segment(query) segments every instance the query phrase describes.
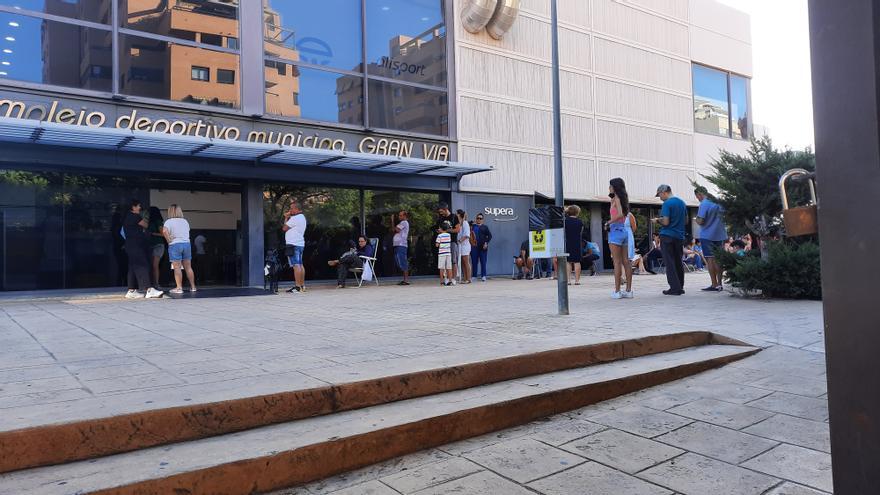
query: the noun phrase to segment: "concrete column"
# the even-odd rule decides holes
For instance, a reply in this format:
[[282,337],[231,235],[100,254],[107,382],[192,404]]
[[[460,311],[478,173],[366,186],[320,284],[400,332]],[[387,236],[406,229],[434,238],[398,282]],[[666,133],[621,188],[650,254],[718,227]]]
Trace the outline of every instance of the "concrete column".
[[242,286],[264,286],[264,258],[265,254],[264,237],[263,192],[263,183],[259,181],[245,181],[242,193],[242,233],[243,237],[242,268]]
[[[590,208],[591,220],[590,224],[591,236],[591,241],[597,244],[603,252],[605,248],[603,245],[603,232],[602,209],[603,204],[597,203],[591,203]],[[604,261],[600,259],[600,265],[605,270]]]

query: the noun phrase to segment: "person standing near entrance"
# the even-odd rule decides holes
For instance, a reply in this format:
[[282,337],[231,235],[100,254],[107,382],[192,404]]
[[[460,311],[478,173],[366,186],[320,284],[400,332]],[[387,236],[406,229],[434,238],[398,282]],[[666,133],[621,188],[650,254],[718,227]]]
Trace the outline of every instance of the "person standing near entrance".
[[700,204],[695,222],[700,226],[700,242],[711,279],[711,285],[701,290],[719,292],[723,290],[722,279],[722,270],[720,264],[716,261],[715,254],[723,249],[723,243],[727,238],[727,234],[723,220],[723,209],[710,197],[706,188],[698,185],[694,192]]
[[461,225],[461,229],[458,238],[459,251],[461,260],[461,284],[470,284],[472,276],[471,269],[471,253],[472,249],[471,242],[471,228],[467,218],[467,213],[460,208],[456,213]]
[[489,245],[492,239],[492,234],[488,226],[484,224],[484,214],[478,213],[475,217],[475,223],[471,227],[471,245],[473,249],[473,256],[472,254],[473,263],[472,276],[477,278],[479,270],[482,283],[487,281],[487,262]]
[[147,220],[142,217],[142,203],[138,200],[131,200],[130,208],[125,217],[122,225],[125,241],[125,249],[128,260],[128,285],[129,289],[125,297],[131,299],[144,297],[149,298],[161,298],[164,293],[151,286],[149,271],[150,261],[149,245],[147,231],[149,225]]
[[445,221],[440,224],[438,235],[435,241],[435,244],[438,251],[438,268],[442,286],[451,286],[456,285],[451,257],[452,255],[452,238],[449,232],[452,228],[451,224],[447,221]]
[[394,227],[393,246],[393,252],[396,264],[403,275],[403,279],[398,285],[406,286],[410,285],[409,281],[408,252],[408,242],[410,227],[408,220],[408,212],[402,209],[398,214],[398,224]]
[[440,203],[438,206],[438,221],[435,229],[435,233],[440,234],[440,229],[444,222],[449,222],[451,227],[447,230],[451,237],[451,251],[450,251],[452,266],[452,273],[456,273],[458,262],[459,254],[458,237],[461,227],[458,217],[451,212],[447,203]]
[[[631,227],[629,219],[630,213],[630,207],[625,184],[622,178],[613,178],[609,184],[609,197],[611,198],[610,219],[605,225],[609,231],[608,241],[614,267],[615,289],[612,295],[612,299],[633,298],[632,286],[632,266],[629,260],[628,247],[631,236]],[[626,281],[626,290],[621,292],[621,278],[625,275]]]
[[168,219],[164,222],[162,233],[167,241],[169,258],[171,262],[176,286],[170,293],[175,294],[183,294],[182,281],[182,268],[185,272],[191,288],[191,292],[197,292],[194,272],[192,266],[192,246],[190,242],[190,225],[184,217],[183,210],[177,204],[171,204],[168,209]]
[[662,184],[657,189],[656,197],[663,199],[660,217],[652,220],[660,225],[660,234],[661,250],[665,266],[669,289],[663,291],[663,295],[671,295],[678,296],[684,294],[684,282],[683,249],[687,216],[687,209],[684,201],[673,195],[670,185]]
[[165,239],[162,233],[163,219],[159,207],[151,206],[148,211],[148,229],[151,260],[151,278],[152,286],[157,289],[160,289],[159,278],[159,264],[165,253]]
[[305,244],[304,236],[307,225],[307,221],[298,202],[294,200],[290,206],[289,210],[285,215],[282,229],[285,235],[286,253],[288,261],[294,272],[294,286],[286,291],[289,293],[305,292],[304,281],[305,275],[305,271],[303,263],[303,255]]

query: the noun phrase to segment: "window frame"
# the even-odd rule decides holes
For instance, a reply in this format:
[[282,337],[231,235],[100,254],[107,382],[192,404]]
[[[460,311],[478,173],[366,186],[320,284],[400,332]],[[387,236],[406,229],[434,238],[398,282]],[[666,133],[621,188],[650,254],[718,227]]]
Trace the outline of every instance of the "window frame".
[[[195,81],[204,82],[210,82],[210,68],[202,66],[191,65],[191,80]],[[202,74],[200,73],[205,73],[205,78],[197,77],[196,76],[197,73]]]
[[[693,89],[694,67],[699,67],[722,73],[725,77],[727,100],[727,113],[728,127],[726,136],[719,133],[710,133],[697,130],[695,117],[692,118],[692,123],[695,134],[707,135],[741,141],[748,141],[754,138],[752,111],[751,86],[752,77],[732,71],[709,65],[691,61],[691,77],[692,85],[691,98],[691,110],[692,116],[695,108],[697,93],[695,89]],[[737,77],[746,81],[746,112],[748,137],[736,137],[733,132],[734,121],[733,112],[732,77]]]
[[[234,85],[236,82],[236,71],[231,69],[216,68],[216,73],[217,71],[216,78],[216,82],[219,84],[223,84]],[[221,74],[226,73],[232,74],[231,80],[225,81],[221,79]]]

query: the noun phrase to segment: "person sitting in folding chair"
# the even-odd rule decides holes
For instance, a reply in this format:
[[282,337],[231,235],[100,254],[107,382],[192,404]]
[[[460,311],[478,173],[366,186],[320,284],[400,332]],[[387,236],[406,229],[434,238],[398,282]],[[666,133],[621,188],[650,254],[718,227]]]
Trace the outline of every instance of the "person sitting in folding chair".
[[332,267],[337,267],[337,288],[345,288],[348,273],[354,269],[363,269],[363,260],[361,257],[374,258],[374,249],[365,236],[359,236],[357,243],[349,241],[349,249],[337,260],[328,261],[328,265]]

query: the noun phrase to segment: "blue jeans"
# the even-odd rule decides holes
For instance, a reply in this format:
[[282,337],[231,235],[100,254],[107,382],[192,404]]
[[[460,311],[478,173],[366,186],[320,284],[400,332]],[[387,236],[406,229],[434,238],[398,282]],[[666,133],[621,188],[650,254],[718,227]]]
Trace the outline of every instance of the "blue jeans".
[[288,262],[291,267],[303,265],[303,256],[304,246],[294,246],[288,245],[293,248],[292,250],[292,255],[288,256]]
[[[473,265],[472,274],[473,277],[486,277],[487,269],[487,264],[488,250],[477,249],[472,252]],[[478,268],[480,268],[480,275],[478,275]]]
[[395,246],[393,247],[395,261],[398,267],[402,272],[406,272],[409,270],[408,263],[408,246]]
[[192,260],[192,252],[191,245],[188,241],[184,243],[177,243],[169,245],[168,249],[169,259],[172,262],[179,262],[185,260]]

